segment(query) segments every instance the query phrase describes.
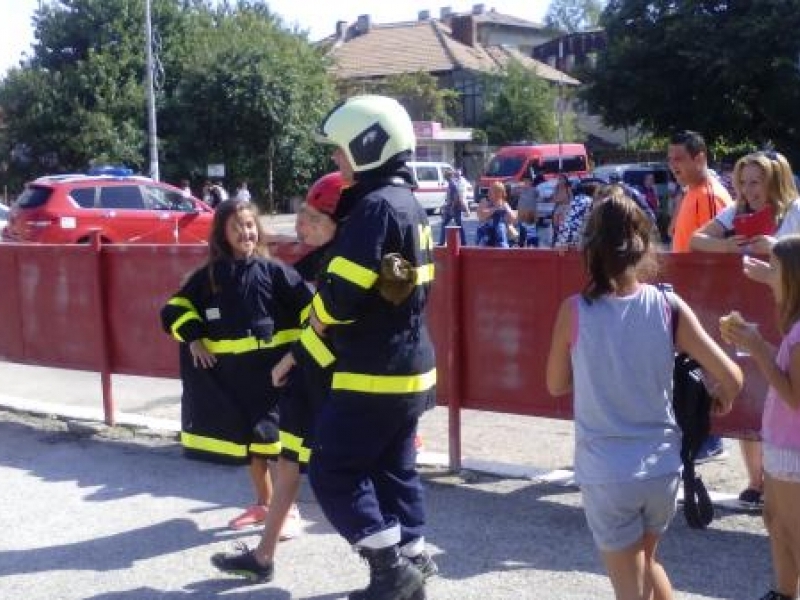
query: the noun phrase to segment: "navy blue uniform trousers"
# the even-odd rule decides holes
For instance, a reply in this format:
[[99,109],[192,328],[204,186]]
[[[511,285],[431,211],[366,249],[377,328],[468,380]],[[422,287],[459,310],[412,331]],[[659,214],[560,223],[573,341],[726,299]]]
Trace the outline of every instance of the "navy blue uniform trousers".
[[[419,417],[428,406],[427,398],[401,398],[397,396],[359,395],[335,391],[317,416],[315,443],[309,467],[310,483],[325,515],[339,533],[354,545],[371,536],[373,547],[383,547],[397,543],[401,545],[422,537],[425,520],[422,485],[416,469],[415,439]],[[387,532],[385,543],[381,543],[380,532]],[[399,539],[388,539],[394,537],[399,526]]]

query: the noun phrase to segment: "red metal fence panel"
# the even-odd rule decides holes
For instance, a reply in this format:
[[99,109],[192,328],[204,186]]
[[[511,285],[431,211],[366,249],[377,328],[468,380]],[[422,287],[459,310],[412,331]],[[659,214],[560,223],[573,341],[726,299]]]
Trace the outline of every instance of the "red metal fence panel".
[[[207,260],[206,246],[107,246],[101,247],[0,244],[0,305],[5,323],[0,330],[0,357],[18,362],[138,375],[177,376],[177,350],[175,342],[160,329],[158,310],[187,274]],[[562,254],[547,250],[504,250],[467,247],[456,249],[455,244],[435,251],[437,275],[428,312],[438,356],[440,402],[451,406],[454,416],[462,408],[565,418],[571,418],[571,399],[550,397],[545,388],[545,365],[553,320],[561,300],[582,288],[585,280],[579,253]],[[779,338],[774,327],[773,302],[769,289],[742,276],[740,257],[711,254],[663,255],[659,280],[670,282],[695,310],[711,334],[718,339],[718,317],[734,308],[761,325],[763,333],[776,342]],[[739,360],[747,374],[746,388],[732,415],[715,421],[716,429],[730,435],[741,435],[758,429],[765,388],[763,379],[748,359]],[[276,255],[291,261],[302,253],[295,244],[273,246]],[[104,338],[103,317],[107,326]]]

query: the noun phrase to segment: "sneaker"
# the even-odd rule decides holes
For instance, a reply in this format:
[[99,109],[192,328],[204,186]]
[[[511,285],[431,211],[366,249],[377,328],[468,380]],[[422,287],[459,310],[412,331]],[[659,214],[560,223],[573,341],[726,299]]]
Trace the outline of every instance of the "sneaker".
[[282,526],[279,538],[280,541],[286,541],[298,537],[301,532],[302,521],[299,509],[297,505],[293,503]]
[[229,528],[236,530],[256,525],[259,525],[265,521],[268,508],[262,505],[252,505],[245,510],[242,514],[231,520],[228,524]]
[[757,489],[747,488],[738,496],[738,502],[742,508],[753,510],[762,509],[764,504],[763,499],[763,493]]
[[273,580],[274,567],[272,562],[263,567],[255,557],[253,551],[249,549],[247,545],[239,543],[234,553],[220,553],[214,554],[211,558],[212,565],[222,572],[243,577],[254,583],[265,583]]
[[427,551],[423,550],[420,554],[412,557],[406,557],[409,561],[422,575],[424,580],[428,580],[438,574],[439,570],[437,565],[431,556]]
[[724,447],[722,439],[720,436],[713,435],[708,437],[698,452],[695,458],[695,464],[700,464],[715,460],[721,460],[727,457],[727,453]]

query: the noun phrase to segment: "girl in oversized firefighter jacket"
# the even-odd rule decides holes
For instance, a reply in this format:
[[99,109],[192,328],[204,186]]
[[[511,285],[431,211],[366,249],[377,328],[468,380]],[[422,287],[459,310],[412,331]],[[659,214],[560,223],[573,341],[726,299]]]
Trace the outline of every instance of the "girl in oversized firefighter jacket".
[[311,290],[294,269],[268,259],[265,236],[258,219],[257,210],[248,200],[225,200],[216,209],[210,237],[208,262],[192,274],[161,311],[163,328],[180,342],[180,370],[183,387],[181,443],[188,457],[235,464],[248,463],[256,502],[228,524],[235,529],[260,523],[264,520],[272,494],[272,485],[268,464],[280,454],[277,404],[279,395],[271,383],[271,370],[292,342],[299,338],[300,307],[307,306],[312,298]]

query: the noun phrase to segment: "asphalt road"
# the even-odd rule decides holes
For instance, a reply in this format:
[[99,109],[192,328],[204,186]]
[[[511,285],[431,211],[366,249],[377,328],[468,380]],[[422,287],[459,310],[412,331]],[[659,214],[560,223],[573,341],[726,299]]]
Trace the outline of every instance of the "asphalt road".
[[[236,541],[256,542],[255,532],[229,532],[224,526],[249,496],[245,470],[185,460],[173,438],[136,434],[125,428],[108,429],[0,410],[0,532],[0,598],[38,600],[132,600],[201,598],[272,599],[301,598],[324,600],[339,598],[366,582],[366,567],[326,523],[306,486],[302,489],[300,506],[305,522],[305,535],[280,545],[275,582],[254,587],[216,572],[207,561],[213,552],[231,548]],[[613,597],[583,518],[576,488],[469,472],[453,475],[440,468],[425,468],[429,514],[429,543],[443,574],[429,583],[428,598],[437,600],[502,599],[580,599]],[[759,516],[721,511],[709,531],[689,531],[679,515],[662,543],[661,553],[679,599],[724,598],[748,600],[759,596],[768,588],[770,576],[768,545]],[[502,428],[497,419],[482,432],[503,447]],[[546,436],[553,423],[542,420],[541,426],[528,432],[530,437]]]

